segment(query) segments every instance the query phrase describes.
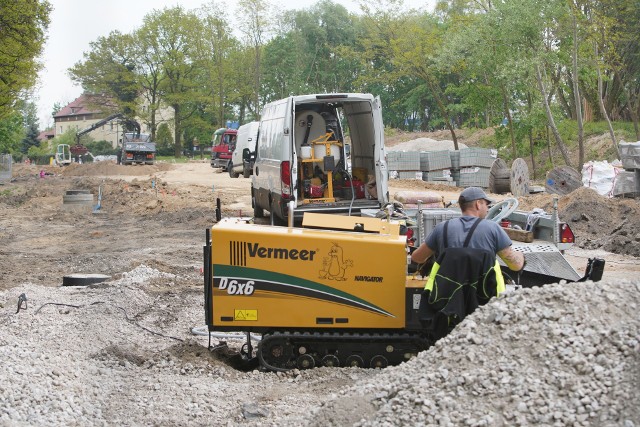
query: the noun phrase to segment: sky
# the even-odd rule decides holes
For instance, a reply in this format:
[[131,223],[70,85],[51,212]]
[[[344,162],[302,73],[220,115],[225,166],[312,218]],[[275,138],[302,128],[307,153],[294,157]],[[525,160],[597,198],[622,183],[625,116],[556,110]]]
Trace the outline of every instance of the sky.
[[[44,129],[53,125],[52,110],[56,102],[64,106],[82,94],[82,88],[74,84],[68,76],[67,70],[78,62],[83,60],[83,53],[89,51],[89,44],[102,36],[107,36],[111,31],[118,30],[123,33],[130,33],[140,26],[143,17],[153,10],[180,5],[185,9],[192,10],[207,4],[210,0],[111,0],[107,1],[89,0],[49,0],[53,7],[47,40],[41,60],[44,66],[39,74],[38,85],[35,92],[40,128]],[[278,0],[272,2],[285,9],[305,9],[315,4],[318,0]],[[435,0],[404,0],[404,7],[421,8],[428,7],[430,11]],[[359,13],[359,9],[357,0],[333,0],[355,13]],[[228,16],[235,16],[234,8],[236,1],[217,0],[218,4],[228,5]]]

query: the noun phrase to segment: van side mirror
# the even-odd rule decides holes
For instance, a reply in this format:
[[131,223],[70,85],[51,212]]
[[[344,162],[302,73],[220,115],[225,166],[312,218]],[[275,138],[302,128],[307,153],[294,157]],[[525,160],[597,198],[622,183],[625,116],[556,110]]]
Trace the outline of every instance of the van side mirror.
[[248,148],[244,148],[243,151],[242,156],[243,160],[248,162],[251,160],[251,156],[250,149]]

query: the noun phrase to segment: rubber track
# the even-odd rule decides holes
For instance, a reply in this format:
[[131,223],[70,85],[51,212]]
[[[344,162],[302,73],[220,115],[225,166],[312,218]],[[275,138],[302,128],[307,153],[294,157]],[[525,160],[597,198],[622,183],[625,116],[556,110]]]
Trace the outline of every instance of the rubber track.
[[[359,349],[359,344],[365,343],[383,346],[391,344],[400,344],[409,345],[414,353],[427,349],[433,342],[426,337],[418,334],[402,333],[339,333],[317,332],[313,333],[305,332],[271,332],[273,333],[264,334],[259,346],[257,354],[258,359],[262,368],[273,371],[287,371],[296,368],[295,361],[293,356],[285,362],[286,366],[276,366],[277,362],[273,360],[269,355],[265,356],[262,352],[263,348],[271,343],[272,340],[283,341],[288,341],[294,349],[297,347],[296,343],[312,343],[316,345],[313,350],[317,352],[326,351],[328,344],[339,342],[343,344],[352,342],[354,351]],[[341,356],[343,364],[347,356],[343,354]],[[381,349],[378,354],[386,354]],[[395,363],[388,363],[391,365]]]

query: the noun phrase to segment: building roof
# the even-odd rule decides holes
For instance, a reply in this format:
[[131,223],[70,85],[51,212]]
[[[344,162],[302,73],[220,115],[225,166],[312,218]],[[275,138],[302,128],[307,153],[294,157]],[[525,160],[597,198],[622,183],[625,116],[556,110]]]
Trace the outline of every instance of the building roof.
[[94,99],[92,104],[92,98],[98,98],[101,96],[83,94],[58,111],[53,117],[57,118],[70,116],[74,116],[82,114],[104,114],[95,107],[89,107],[90,104],[96,105],[105,104],[104,100]]
[[54,130],[44,130],[46,131],[41,131],[37,137],[37,140],[41,141],[45,140],[49,140],[54,138],[55,136]]

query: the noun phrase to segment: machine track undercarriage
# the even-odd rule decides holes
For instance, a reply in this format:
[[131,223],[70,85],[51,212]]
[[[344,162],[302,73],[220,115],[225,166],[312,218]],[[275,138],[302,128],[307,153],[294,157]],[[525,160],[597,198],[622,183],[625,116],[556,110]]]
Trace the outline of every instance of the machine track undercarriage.
[[307,332],[282,332],[278,331],[264,334],[258,346],[257,357],[262,368],[274,371],[285,371],[296,368],[301,369],[309,369],[322,366],[333,367],[350,367],[383,368],[389,365],[396,365],[408,360],[413,356],[429,347],[433,343],[429,338],[418,334],[406,333],[373,332],[367,333]]

